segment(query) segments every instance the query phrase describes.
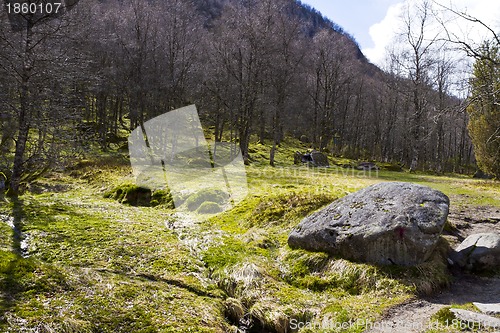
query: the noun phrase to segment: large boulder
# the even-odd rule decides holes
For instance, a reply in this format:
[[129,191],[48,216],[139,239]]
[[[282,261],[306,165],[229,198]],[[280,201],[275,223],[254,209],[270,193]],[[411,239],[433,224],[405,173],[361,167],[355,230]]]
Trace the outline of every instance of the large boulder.
[[291,248],[301,248],[312,251],[320,251],[343,257],[350,260],[381,264],[414,265],[424,262],[430,257],[438,241],[446,221],[449,209],[449,200],[447,196],[440,192],[425,186],[410,183],[394,182],[373,185],[334,202],[325,208],[305,218],[289,235],[288,243]]
[[461,267],[471,271],[492,270],[496,270],[500,269],[500,233],[480,233],[468,236],[455,250],[451,257],[452,260]]

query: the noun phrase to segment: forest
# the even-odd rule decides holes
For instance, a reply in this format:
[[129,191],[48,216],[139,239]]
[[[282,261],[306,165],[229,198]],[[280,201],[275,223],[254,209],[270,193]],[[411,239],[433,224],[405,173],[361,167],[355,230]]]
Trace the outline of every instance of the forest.
[[[394,163],[410,169],[443,172],[473,173],[477,170],[476,155],[480,153],[480,168],[487,173],[498,176],[498,38],[476,47],[459,40],[427,40],[425,29],[429,22],[435,19],[430,1],[416,4],[404,19],[404,28],[387,58],[387,66],[383,70],[368,62],[351,36],[312,8],[292,0],[240,1],[206,0],[187,1],[91,0],[72,6],[64,16],[27,17],[19,23],[12,15],[1,15],[0,36],[0,83],[1,87],[0,104],[0,168],[14,194],[21,184],[37,178],[48,170],[62,166],[96,147],[105,150],[125,137],[132,130],[149,119],[179,107],[194,104],[198,107],[203,125],[211,130],[216,141],[238,142],[247,164],[253,160],[248,148],[250,141],[270,142],[269,163],[274,165],[276,147],[288,136],[310,143],[310,147],[334,156]],[[466,66],[449,51],[452,47],[465,49],[473,59],[479,59],[475,70],[482,72],[486,81],[475,89],[471,79],[473,69]],[[478,113],[485,114],[483,108],[490,100],[493,113],[490,118],[470,122],[471,106],[476,102]],[[471,133],[487,145],[473,144]]]
[[[496,29],[459,8],[442,6],[438,0],[406,1],[383,65],[370,63],[353,36],[316,10],[296,0],[5,0],[0,7],[0,332],[71,333],[227,333],[338,333],[417,332],[421,333],[494,332],[500,327],[500,314],[479,307],[497,302],[500,294],[500,103],[500,37]],[[456,317],[463,312],[484,318],[478,322]],[[480,40],[461,33],[483,31]]]

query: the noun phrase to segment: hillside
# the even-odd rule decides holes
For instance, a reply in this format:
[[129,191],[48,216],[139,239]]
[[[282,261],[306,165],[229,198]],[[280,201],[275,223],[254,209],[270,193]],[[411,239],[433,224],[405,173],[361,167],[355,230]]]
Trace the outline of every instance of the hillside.
[[[260,142],[273,141],[268,164],[273,165],[276,148],[284,137],[291,136],[333,156],[396,163],[417,170],[472,173],[476,169],[474,152],[467,128],[468,116],[460,100],[450,97],[448,89],[452,76],[438,75],[439,62],[433,62],[417,82],[412,78],[411,59],[388,65],[395,70],[386,74],[366,61],[355,41],[338,26],[310,8],[295,1],[151,1],[140,3],[136,1],[92,0],[78,5],[56,21],[34,21],[29,24],[29,41],[26,33],[11,30],[7,15],[2,16],[0,47],[2,57],[13,61],[0,69],[1,100],[0,149],[5,157],[0,163],[0,170],[15,190],[23,180],[33,179],[55,165],[60,166],[97,146],[105,150],[121,136],[153,118],[168,111],[193,104],[197,106],[204,126],[213,130],[216,140],[237,142],[247,163],[252,157],[248,149],[251,136],[257,135]],[[409,68],[407,73],[396,70],[399,63],[400,68]],[[14,87],[25,93],[16,95]],[[20,47],[32,43],[33,47]]]
[[[330,29],[335,32],[348,38],[351,42],[357,46],[357,57],[360,59],[366,60],[354,38],[346,33],[342,27],[328,19],[323,14],[312,7],[303,3],[299,0],[288,0],[288,15],[299,18],[304,23],[304,30],[308,35],[312,37],[317,33],[323,29]],[[197,9],[206,20],[207,27],[211,27],[213,25],[213,21],[220,17],[225,6],[242,3],[248,6],[252,6],[252,1],[232,0],[195,0],[194,3]]]

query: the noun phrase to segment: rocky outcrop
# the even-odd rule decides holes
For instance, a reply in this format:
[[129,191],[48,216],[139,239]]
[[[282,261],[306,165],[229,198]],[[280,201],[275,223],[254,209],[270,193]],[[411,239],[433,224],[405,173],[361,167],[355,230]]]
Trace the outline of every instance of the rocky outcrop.
[[451,256],[452,261],[461,267],[471,271],[494,270],[500,269],[500,233],[480,233],[471,235],[464,240],[455,250],[455,251]]
[[438,241],[447,218],[449,207],[449,200],[447,196],[440,192],[425,186],[415,184],[398,182],[388,182],[374,185],[335,201],[327,207],[305,218],[291,233],[288,240],[289,246],[293,248],[301,248],[312,251],[322,251],[351,260],[381,264],[415,265],[423,262],[430,257]]

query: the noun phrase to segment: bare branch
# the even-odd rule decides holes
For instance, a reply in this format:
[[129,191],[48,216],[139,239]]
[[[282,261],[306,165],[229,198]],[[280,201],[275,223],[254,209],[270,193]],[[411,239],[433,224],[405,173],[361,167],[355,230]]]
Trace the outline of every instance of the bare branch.
[[[481,49],[482,46],[474,45],[459,37],[455,34],[450,31],[444,21],[437,17],[436,14],[436,18],[443,28],[446,34],[446,41],[459,46],[468,56],[477,59],[482,60],[486,60],[496,65],[500,65],[500,62],[487,54],[484,54]],[[459,18],[467,21],[481,26],[488,30],[492,37],[491,41],[495,42],[495,44],[500,45],[500,36],[495,32],[493,28],[488,25],[483,21],[475,17],[464,12],[459,11],[453,8],[440,4],[436,0],[432,0],[435,4],[449,12],[455,15]]]

